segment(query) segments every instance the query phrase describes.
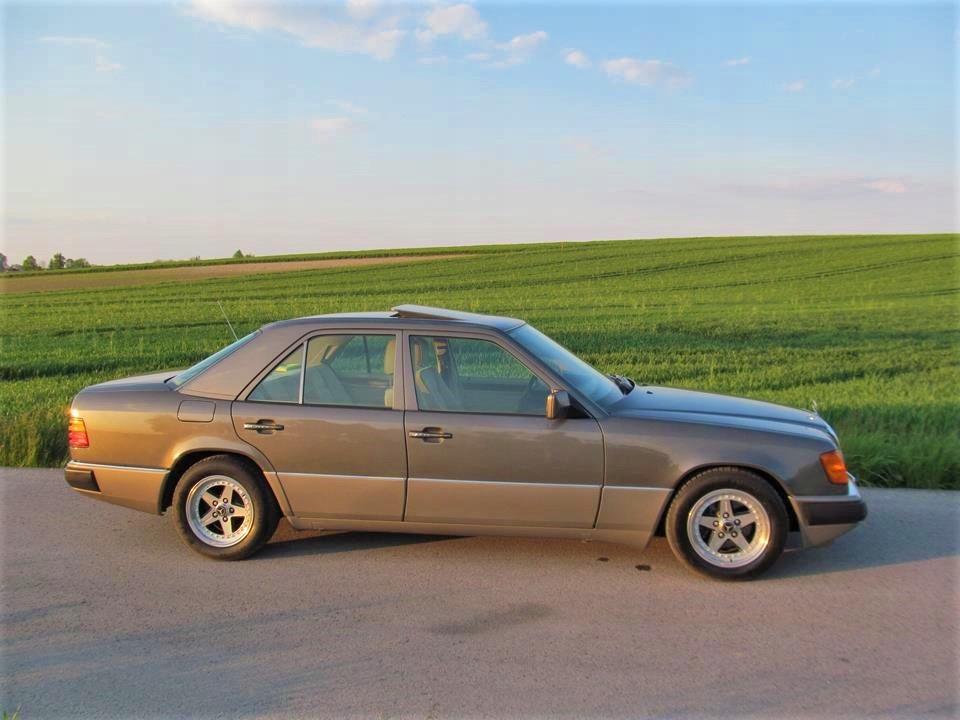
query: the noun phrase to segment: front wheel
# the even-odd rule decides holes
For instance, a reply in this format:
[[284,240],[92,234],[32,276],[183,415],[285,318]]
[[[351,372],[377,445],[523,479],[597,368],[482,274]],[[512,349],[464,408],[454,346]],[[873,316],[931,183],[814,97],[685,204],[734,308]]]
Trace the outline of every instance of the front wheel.
[[720,579],[748,579],[763,573],[779,558],[785,544],[789,521],[783,501],[767,481],[753,473],[736,468],[714,468],[697,474],[681,487],[670,506],[666,522],[666,530],[669,543],[676,556],[693,570]]
[[173,496],[172,518],[179,535],[194,550],[209,557],[226,560],[235,560],[247,557],[261,548],[273,534],[279,520],[279,511],[256,470],[238,459],[223,454],[201,460],[186,470],[178,483]]

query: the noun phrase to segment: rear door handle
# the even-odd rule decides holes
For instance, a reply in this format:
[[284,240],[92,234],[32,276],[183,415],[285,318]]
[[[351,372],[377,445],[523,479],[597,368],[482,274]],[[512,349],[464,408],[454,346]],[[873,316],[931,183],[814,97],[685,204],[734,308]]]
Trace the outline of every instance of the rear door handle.
[[422,439],[426,442],[437,442],[446,439],[450,439],[453,437],[452,433],[442,431],[440,428],[425,428],[420,431],[412,431],[408,432],[408,436],[412,438]]
[[261,434],[268,434],[276,431],[280,431],[284,430],[284,425],[275,423],[271,420],[265,419],[261,419],[255,422],[245,423],[243,426],[245,430],[253,430]]

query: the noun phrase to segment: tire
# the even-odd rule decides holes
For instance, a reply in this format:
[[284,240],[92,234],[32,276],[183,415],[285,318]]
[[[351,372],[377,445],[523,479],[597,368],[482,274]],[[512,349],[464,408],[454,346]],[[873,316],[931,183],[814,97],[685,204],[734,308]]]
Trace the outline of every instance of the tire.
[[218,560],[239,560],[254,554],[267,542],[274,532],[279,521],[280,512],[258,469],[250,463],[228,455],[217,455],[203,459],[187,469],[179,480],[173,495],[173,510],[171,517],[178,533],[187,545],[201,554]]
[[747,470],[729,467],[721,467],[703,471],[688,480],[675,495],[666,517],[666,533],[671,548],[676,556],[692,570],[721,580],[742,580],[754,578],[766,571],[781,556],[787,537],[789,520],[783,500],[765,479]]

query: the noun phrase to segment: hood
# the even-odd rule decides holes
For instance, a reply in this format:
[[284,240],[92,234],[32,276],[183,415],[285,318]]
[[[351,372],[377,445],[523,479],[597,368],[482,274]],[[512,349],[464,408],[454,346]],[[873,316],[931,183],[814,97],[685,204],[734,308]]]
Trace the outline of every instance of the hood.
[[836,435],[828,423],[815,413],[766,402],[703,392],[664,387],[638,386],[608,409],[613,416],[642,417],[652,414],[672,416],[678,419],[696,421],[707,416],[713,421],[721,421],[726,418],[734,422],[745,420],[752,421],[784,423],[825,432],[836,441]]
[[165,385],[165,381],[174,376],[177,371],[166,371],[164,372],[135,376],[101,383],[85,388],[84,392],[113,391],[136,391],[166,389],[171,389]]

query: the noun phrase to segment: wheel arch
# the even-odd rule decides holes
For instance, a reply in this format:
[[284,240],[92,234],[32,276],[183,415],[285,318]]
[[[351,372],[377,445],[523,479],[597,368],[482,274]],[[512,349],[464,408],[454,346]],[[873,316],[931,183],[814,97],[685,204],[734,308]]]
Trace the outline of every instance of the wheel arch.
[[799,531],[799,521],[789,495],[783,482],[778,476],[765,468],[753,465],[741,463],[717,462],[715,463],[705,463],[689,469],[675,484],[667,500],[661,509],[655,532],[655,536],[664,538],[667,513],[677,494],[686,482],[700,473],[709,470],[730,468],[729,469],[746,471],[756,475],[764,480],[777,492],[784,504],[789,521],[789,532]]
[[260,464],[251,456],[233,449],[218,449],[206,448],[185,451],[177,457],[164,479],[159,498],[159,511],[162,515],[171,506],[175,489],[180,479],[185,472],[196,463],[213,456],[223,456],[235,458],[243,462],[262,479],[268,492],[282,514],[289,515],[289,509],[285,496],[275,480],[271,480],[272,473],[266,472]]

